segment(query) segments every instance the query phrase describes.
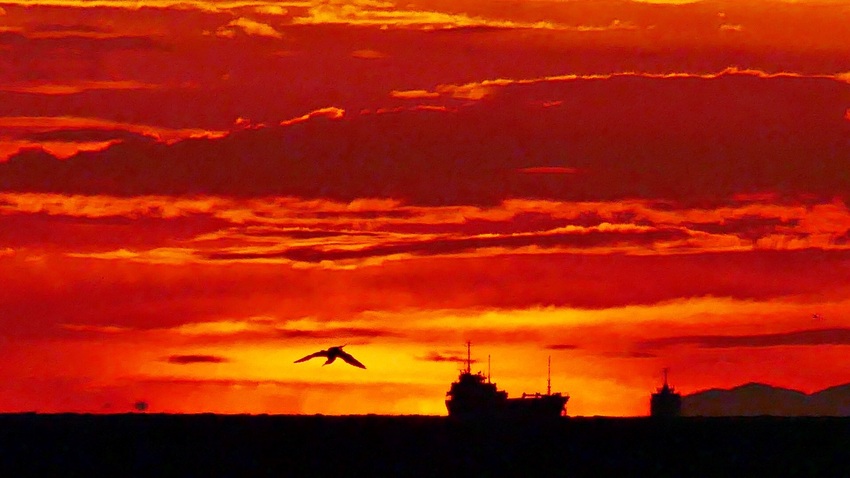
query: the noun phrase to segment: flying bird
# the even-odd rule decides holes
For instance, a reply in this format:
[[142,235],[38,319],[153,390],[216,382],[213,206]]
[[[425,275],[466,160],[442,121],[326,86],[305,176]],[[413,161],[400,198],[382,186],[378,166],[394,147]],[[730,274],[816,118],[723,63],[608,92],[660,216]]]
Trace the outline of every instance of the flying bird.
[[316,357],[326,357],[327,361],[323,365],[328,365],[335,361],[336,358],[340,358],[348,364],[361,368],[366,369],[366,367],[351,355],[343,351],[342,349],[345,345],[341,346],[331,347],[328,349],[313,353],[295,361],[294,363],[300,363]]
[[816,313],[812,315],[812,319],[818,320],[819,319],[823,319],[823,316],[821,314],[817,313]]

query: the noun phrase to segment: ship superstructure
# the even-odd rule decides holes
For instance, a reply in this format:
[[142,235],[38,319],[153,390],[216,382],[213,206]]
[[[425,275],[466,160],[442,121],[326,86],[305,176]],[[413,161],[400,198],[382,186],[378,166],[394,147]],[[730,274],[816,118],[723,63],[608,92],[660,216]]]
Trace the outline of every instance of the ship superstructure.
[[460,372],[458,380],[452,383],[450,390],[446,393],[446,406],[450,417],[471,418],[504,417],[554,417],[566,415],[566,406],[569,396],[558,393],[551,393],[551,372],[547,385],[547,393],[523,393],[521,397],[515,398],[508,398],[507,392],[501,390],[480,372],[473,374],[471,368],[471,343],[468,342],[466,368]]

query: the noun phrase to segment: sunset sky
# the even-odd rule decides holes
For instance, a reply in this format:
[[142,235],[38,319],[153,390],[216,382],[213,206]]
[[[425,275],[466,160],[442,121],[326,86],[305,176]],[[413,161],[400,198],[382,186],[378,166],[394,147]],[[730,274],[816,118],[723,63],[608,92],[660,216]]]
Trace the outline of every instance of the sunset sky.
[[[444,398],[471,341],[476,370],[486,371],[490,354],[493,380],[511,396],[546,390],[546,357],[552,355],[552,390],[570,394],[569,415],[645,415],[666,366],[675,389],[685,393],[755,381],[812,392],[850,380],[850,0],[644,1],[620,0],[221,0],[18,0],[0,6],[0,411],[123,413],[143,399],[151,412],[446,414]],[[348,343],[347,350],[368,367],[293,361],[316,350]]]

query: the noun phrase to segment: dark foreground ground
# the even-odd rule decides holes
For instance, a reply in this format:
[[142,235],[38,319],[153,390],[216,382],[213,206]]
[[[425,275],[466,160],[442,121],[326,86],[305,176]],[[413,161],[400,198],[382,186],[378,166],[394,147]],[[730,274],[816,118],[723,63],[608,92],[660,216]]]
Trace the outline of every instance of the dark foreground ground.
[[681,476],[850,476],[850,418],[686,418],[663,422],[646,418],[569,418],[540,423],[516,422],[458,423],[445,417],[325,416],[246,416],[137,414],[127,415],[0,415],[0,476],[299,476]]

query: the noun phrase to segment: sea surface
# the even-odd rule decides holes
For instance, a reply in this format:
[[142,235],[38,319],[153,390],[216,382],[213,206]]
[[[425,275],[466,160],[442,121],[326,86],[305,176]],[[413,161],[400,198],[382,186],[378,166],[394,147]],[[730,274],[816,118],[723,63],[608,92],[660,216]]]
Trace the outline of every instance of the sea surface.
[[850,418],[779,418],[775,417],[654,419],[642,418],[567,417],[542,421],[513,421],[460,422],[444,417],[420,416],[356,416],[176,415],[139,413],[114,415],[59,414],[0,414],[0,476],[103,476],[124,477],[147,476],[442,476],[802,476],[850,476]]

